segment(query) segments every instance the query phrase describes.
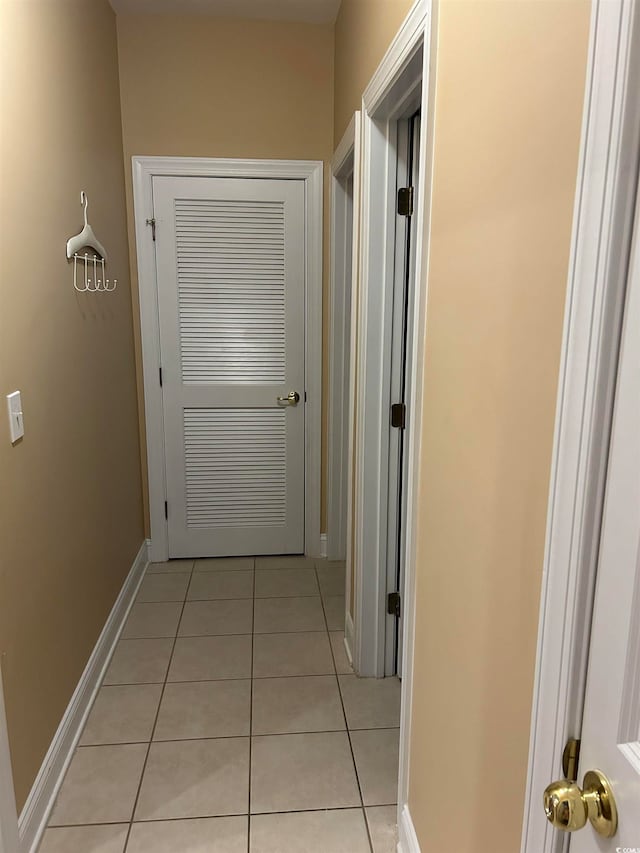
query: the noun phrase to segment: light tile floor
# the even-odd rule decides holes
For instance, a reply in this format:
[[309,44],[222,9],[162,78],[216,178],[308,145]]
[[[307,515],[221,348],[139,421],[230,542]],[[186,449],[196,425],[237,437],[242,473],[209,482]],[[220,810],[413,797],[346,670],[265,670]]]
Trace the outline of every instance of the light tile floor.
[[400,698],[398,679],[359,679],[352,673],[343,645],[344,565],[298,557],[264,557],[173,561],[149,566],[56,802],[39,853],[394,853],[396,842],[396,800]]

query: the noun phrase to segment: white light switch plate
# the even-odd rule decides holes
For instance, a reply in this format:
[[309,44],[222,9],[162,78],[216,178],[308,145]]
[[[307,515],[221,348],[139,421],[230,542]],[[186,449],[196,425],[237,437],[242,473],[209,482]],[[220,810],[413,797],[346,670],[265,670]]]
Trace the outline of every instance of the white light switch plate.
[[24,427],[21,397],[20,391],[16,391],[6,396],[7,402],[10,428],[11,442],[14,443],[24,436]]

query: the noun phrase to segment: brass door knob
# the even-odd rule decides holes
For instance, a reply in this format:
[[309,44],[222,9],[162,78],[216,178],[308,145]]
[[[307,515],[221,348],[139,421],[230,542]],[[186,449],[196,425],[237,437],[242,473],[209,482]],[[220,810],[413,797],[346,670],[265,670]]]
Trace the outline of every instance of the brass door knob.
[[577,783],[566,780],[555,782],[548,786],[543,795],[544,810],[548,820],[555,828],[570,832],[583,829],[588,819],[597,833],[608,838],[613,836],[617,829],[618,821],[616,805],[609,781],[599,770],[592,770],[585,774],[582,790]]
[[277,396],[277,403],[282,404],[293,405],[293,406],[297,405],[300,400],[300,394],[296,391],[290,391],[287,396]]

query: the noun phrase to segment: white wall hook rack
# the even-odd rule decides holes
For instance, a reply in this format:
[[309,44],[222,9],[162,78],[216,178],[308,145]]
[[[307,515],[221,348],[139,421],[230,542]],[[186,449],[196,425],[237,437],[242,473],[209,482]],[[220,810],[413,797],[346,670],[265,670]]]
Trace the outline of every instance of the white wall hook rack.
[[[107,259],[107,253],[103,246],[97,238],[87,218],[88,199],[85,192],[81,191],[80,202],[83,207],[84,217],[84,227],[80,233],[70,238],[67,242],[66,253],[69,260],[73,259],[73,280],[74,288],[79,292],[113,292],[117,286],[117,279],[110,280],[106,278],[105,264]],[[84,266],[84,271],[80,273],[80,283],[78,279],[78,263]],[[91,248],[94,252],[91,256],[88,252],[81,253],[81,249]]]

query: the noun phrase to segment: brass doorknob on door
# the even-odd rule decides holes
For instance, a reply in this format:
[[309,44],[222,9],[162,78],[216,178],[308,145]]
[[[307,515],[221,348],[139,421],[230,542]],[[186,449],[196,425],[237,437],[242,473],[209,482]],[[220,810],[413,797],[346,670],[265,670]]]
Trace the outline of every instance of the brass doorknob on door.
[[277,402],[295,406],[299,403],[300,399],[300,394],[296,391],[292,391],[286,396],[277,396]]
[[608,838],[612,837],[617,830],[618,820],[615,800],[608,780],[598,769],[585,773],[582,790],[577,783],[565,779],[549,785],[543,795],[544,808],[547,818],[556,829],[570,832],[582,829],[589,820],[597,833]]

